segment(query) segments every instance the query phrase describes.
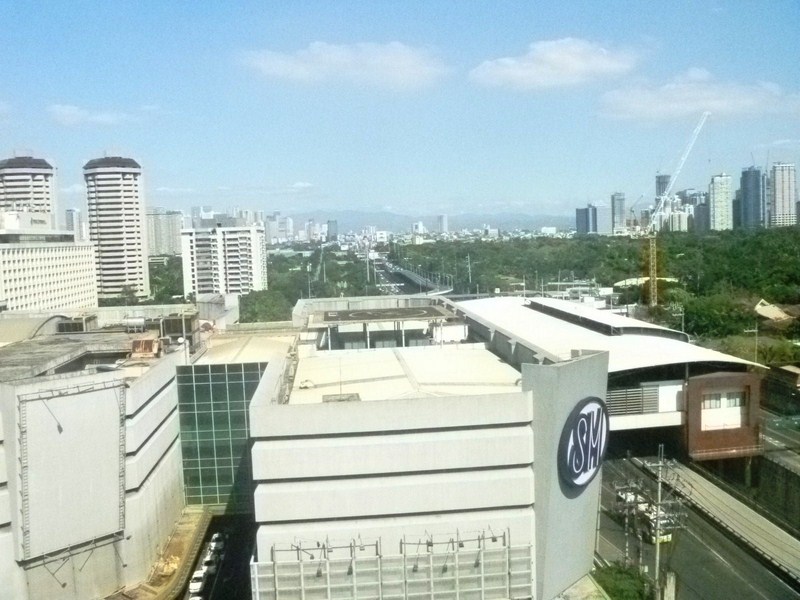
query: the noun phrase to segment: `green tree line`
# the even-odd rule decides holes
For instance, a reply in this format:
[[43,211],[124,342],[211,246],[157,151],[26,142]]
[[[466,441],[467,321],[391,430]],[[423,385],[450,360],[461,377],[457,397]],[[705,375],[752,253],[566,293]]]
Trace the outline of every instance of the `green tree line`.
[[367,281],[367,263],[352,253],[342,255],[334,247],[325,249],[317,248],[307,256],[303,254],[287,255],[276,254],[270,256],[268,270],[268,290],[252,292],[240,298],[240,322],[248,322],[290,320],[293,307],[299,299],[311,297],[345,297],[375,295],[380,293],[373,280]]
[[[675,278],[675,283],[660,282],[658,298],[660,307],[652,312],[651,317],[673,327],[681,326],[681,319],[667,308],[672,302],[683,306],[683,323],[686,331],[697,336],[716,337],[735,335],[755,326],[756,316],[753,307],[760,298],[779,304],[800,304],[800,227],[768,229],[718,232],[704,236],[682,233],[667,233],[658,235],[656,259],[659,277]],[[622,280],[648,275],[649,249],[648,239],[619,237],[581,236],[569,239],[547,238],[520,239],[504,241],[446,242],[415,246],[392,246],[392,258],[404,266],[453,275],[456,293],[490,292],[497,288],[503,291],[519,291],[522,280],[529,291],[538,289],[548,282],[589,279],[606,288]],[[623,301],[646,303],[649,292],[646,286],[623,293]],[[791,325],[783,334],[790,336],[800,333]]]

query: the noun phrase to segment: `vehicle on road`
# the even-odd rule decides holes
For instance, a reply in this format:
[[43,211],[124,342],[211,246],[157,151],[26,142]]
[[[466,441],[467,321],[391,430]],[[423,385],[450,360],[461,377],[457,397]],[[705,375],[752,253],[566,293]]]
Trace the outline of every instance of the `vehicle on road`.
[[[632,511],[643,538],[654,544],[658,542],[670,542],[672,538],[672,533],[678,527],[677,517],[662,508],[658,510],[653,502],[644,495],[628,490],[618,490],[616,496],[617,510],[619,514],[624,514],[628,510]],[[656,535],[657,529],[659,533]]]

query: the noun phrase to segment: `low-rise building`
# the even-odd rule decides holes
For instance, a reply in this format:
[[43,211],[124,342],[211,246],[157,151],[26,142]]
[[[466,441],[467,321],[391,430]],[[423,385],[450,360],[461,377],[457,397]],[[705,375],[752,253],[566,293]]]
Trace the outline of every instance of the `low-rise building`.
[[17,600],[51,599],[78,600],[100,597],[147,579],[184,507],[175,370],[188,359],[182,347],[164,346],[168,336],[146,330],[144,317],[109,330],[85,331],[85,326],[94,319],[70,320],[61,317],[27,318],[0,318],[0,387],[0,595]]

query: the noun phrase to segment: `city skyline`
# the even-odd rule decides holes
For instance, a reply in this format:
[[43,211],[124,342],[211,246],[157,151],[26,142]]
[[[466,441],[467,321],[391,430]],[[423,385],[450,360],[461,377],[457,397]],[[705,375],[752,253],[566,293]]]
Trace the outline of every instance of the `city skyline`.
[[[79,11],[65,2],[42,8],[21,5],[10,8],[7,33],[0,45],[8,61],[0,99],[0,155],[43,157],[57,169],[58,210],[85,205],[81,165],[99,155],[133,156],[144,167],[147,205],[187,211],[191,205],[242,206],[283,213],[353,209],[416,215],[507,212],[568,215],[577,207],[623,192],[629,200],[654,196],[654,174],[672,172],[696,121],[705,109],[712,113],[674,187],[704,189],[715,173],[734,174],[754,164],[768,171],[774,162],[800,163],[800,66],[796,64],[798,5],[779,1],[770,9],[730,2],[675,4],[642,8],[638,2],[614,2],[599,6],[535,7],[522,3],[453,6],[445,3],[310,4],[267,6],[252,2],[230,6],[203,5],[202,10],[152,3],[135,6],[90,4]],[[37,21],[37,34],[23,24]]]

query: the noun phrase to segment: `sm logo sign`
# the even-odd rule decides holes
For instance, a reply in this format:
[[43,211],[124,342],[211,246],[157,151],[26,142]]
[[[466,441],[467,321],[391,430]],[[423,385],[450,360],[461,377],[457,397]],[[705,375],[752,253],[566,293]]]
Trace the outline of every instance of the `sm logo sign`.
[[599,470],[607,447],[609,431],[609,416],[604,402],[597,397],[587,397],[579,402],[568,416],[561,434],[557,456],[559,476],[568,487],[578,492],[590,483]]

